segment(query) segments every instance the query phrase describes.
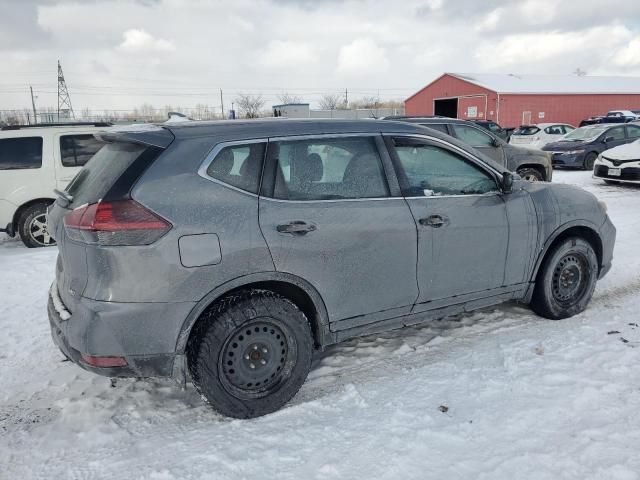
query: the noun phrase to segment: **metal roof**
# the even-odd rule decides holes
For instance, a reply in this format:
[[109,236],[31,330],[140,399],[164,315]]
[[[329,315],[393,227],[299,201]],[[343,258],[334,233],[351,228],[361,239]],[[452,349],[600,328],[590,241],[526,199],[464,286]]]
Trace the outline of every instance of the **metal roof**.
[[473,73],[447,73],[451,76],[477,85],[502,94],[624,94],[640,94],[640,77],[610,76],[544,75],[533,74],[529,75],[510,74]]

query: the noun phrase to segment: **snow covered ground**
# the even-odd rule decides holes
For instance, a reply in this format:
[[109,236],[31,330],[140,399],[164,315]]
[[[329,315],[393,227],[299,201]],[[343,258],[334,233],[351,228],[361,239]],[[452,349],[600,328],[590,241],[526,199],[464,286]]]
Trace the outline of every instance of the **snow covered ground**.
[[640,188],[608,186],[590,178],[589,172],[555,172],[555,181],[582,185],[606,201],[618,234],[613,270],[598,286],[591,306],[580,316],[557,322],[541,319],[522,306],[509,305],[460,318],[356,340],[331,348],[318,359],[308,380],[291,404],[275,414],[249,421],[223,419],[204,405],[191,386],[184,392],[170,381],[119,380],[114,388],[108,379],[87,373],[63,359],[50,339],[46,310],[46,293],[54,274],[55,249],[27,250],[19,242],[0,236],[0,479],[60,478],[171,479],[228,478],[329,479],[360,478],[389,479],[594,479],[632,480],[640,477]]

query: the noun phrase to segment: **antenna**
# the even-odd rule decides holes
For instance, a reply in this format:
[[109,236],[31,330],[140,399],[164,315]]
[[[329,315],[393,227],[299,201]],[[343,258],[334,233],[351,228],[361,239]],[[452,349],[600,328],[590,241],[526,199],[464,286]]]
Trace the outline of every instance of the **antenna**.
[[70,98],[60,62],[58,59],[58,108],[57,113],[58,121],[60,121],[60,117],[62,112],[63,118],[76,118],[71,104]]

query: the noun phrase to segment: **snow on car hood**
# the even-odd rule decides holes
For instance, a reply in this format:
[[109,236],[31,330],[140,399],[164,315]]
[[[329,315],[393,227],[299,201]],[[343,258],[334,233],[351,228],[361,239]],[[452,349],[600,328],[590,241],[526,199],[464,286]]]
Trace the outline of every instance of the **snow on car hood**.
[[617,160],[633,160],[640,159],[640,140],[637,140],[631,143],[618,146],[605,151],[602,154],[604,157]]

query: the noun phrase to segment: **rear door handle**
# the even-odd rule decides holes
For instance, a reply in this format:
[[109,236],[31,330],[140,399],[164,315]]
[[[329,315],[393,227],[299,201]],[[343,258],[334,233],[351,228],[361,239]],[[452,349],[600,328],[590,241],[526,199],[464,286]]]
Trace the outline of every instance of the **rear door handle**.
[[305,235],[310,232],[314,231],[318,228],[313,224],[307,223],[303,221],[293,221],[283,224],[277,225],[276,230],[280,233],[286,233],[300,236]]
[[440,215],[432,215],[428,217],[419,219],[419,223],[424,226],[427,226],[435,228],[439,228],[443,226],[448,224],[449,222],[448,218]]

